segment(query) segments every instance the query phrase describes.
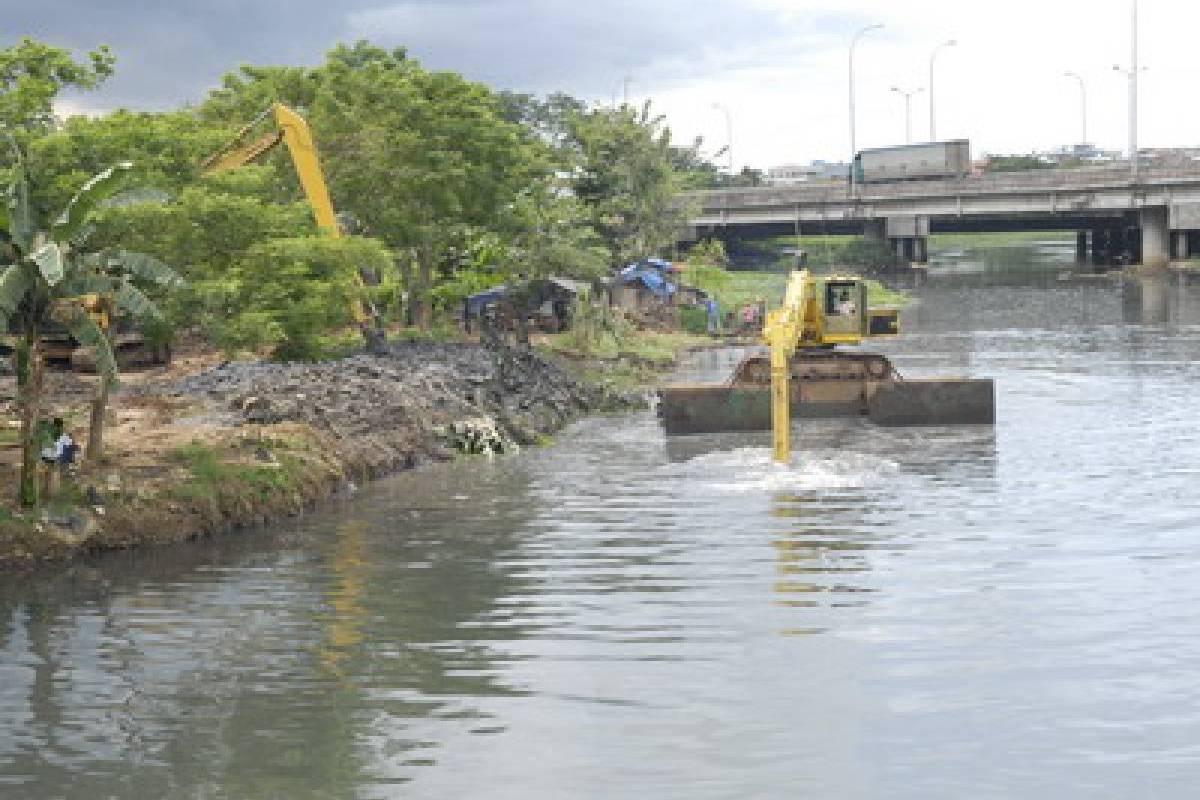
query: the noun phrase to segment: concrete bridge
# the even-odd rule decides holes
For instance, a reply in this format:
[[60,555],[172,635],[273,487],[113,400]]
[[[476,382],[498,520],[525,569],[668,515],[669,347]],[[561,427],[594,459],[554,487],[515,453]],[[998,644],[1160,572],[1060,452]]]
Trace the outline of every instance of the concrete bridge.
[[744,237],[786,234],[856,234],[890,242],[897,255],[917,263],[927,260],[927,236],[932,232],[968,232],[1034,230],[1077,230],[1077,260],[1109,265],[1124,257],[1144,264],[1162,264],[1200,251],[1200,163],[1183,167],[1143,167],[1134,181],[1127,165],[988,174],[945,180],[859,185],[853,195],[845,184],[711,190],[685,193],[691,237]]

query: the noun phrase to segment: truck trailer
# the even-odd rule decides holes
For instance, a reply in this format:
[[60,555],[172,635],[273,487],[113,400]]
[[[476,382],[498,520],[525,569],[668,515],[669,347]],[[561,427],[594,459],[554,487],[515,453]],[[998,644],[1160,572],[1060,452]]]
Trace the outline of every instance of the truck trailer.
[[881,183],[914,180],[932,180],[963,177],[969,174],[971,166],[969,141],[964,139],[952,140],[862,150],[855,155],[853,166],[855,182],[860,184]]

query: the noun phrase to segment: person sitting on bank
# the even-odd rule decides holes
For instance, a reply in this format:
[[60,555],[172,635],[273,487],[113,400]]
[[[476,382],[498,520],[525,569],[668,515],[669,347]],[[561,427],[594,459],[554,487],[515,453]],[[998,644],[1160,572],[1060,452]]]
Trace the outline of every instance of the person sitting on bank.
[[65,428],[64,420],[60,417],[55,417],[51,423],[43,441],[48,443],[41,449],[41,458],[48,465],[54,464],[63,469],[74,462],[79,448]]

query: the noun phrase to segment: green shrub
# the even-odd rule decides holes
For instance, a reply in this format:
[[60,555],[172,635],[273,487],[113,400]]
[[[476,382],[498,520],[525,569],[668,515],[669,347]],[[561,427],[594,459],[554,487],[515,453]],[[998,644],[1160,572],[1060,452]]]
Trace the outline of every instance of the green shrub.
[[687,259],[689,263],[723,268],[728,266],[729,261],[724,242],[718,239],[708,238],[697,243],[687,252]]
[[707,313],[705,309],[701,307],[684,307],[679,309],[679,325],[680,329],[688,333],[697,334],[705,334],[707,331]]

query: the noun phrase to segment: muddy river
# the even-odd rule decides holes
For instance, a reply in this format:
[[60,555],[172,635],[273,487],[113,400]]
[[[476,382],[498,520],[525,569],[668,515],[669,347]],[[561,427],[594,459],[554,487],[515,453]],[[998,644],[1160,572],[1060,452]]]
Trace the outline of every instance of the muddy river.
[[[770,464],[766,436],[721,435],[666,442],[651,412],[592,418],[567,429],[551,446],[495,461],[470,460],[394,477],[299,522],[179,547],[109,555],[29,576],[6,577],[0,589],[0,798],[158,798],[1109,798],[1193,796],[1200,779],[1200,402],[1200,283],[1074,278],[1063,271],[1070,249],[1050,245],[1002,254],[952,254],[939,259],[904,318],[905,336],[880,346],[906,375],[975,375],[997,379],[996,428],[882,429],[860,420],[798,421],[792,465]],[[684,365],[688,377],[720,378],[736,354],[714,351]]]

